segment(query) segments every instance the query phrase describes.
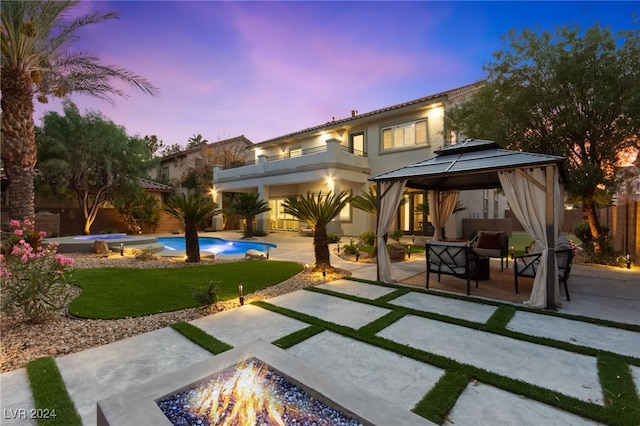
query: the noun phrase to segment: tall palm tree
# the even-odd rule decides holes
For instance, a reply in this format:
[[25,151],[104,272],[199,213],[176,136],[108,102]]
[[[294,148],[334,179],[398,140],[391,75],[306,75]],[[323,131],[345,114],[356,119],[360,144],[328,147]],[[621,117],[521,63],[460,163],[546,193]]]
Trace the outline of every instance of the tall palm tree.
[[158,91],[151,83],[125,69],[100,64],[95,56],[86,52],[71,52],[68,46],[78,38],[77,31],[87,25],[104,22],[119,17],[115,11],[96,12],[68,21],[72,9],[80,0],[41,1],[3,1],[1,11],[1,76],[0,81],[2,120],[2,162],[9,180],[8,193],[8,212],[11,219],[34,219],[34,170],[37,156],[34,129],[34,112],[33,99],[36,94],[39,101],[46,104],[48,95],[62,97],[76,91],[110,101],[108,94],[123,96],[123,92],[111,84],[111,79],[121,80],[151,95],[155,95]]
[[350,193],[343,191],[338,194],[333,194],[330,192],[325,196],[320,192],[315,196],[308,192],[306,197],[301,195],[287,197],[283,204],[285,213],[293,216],[313,226],[313,239],[315,259],[315,270],[331,269],[327,231],[327,226],[331,220],[338,216],[343,208],[348,204],[351,199]]
[[186,195],[181,193],[173,196],[168,199],[164,208],[164,211],[175,218],[183,222],[185,229],[185,238],[186,262],[200,262],[200,253],[197,227],[199,223],[213,217],[221,212],[217,203],[213,202],[209,199],[196,194],[192,194]]
[[244,238],[249,238],[253,237],[253,220],[256,215],[266,212],[270,210],[268,203],[259,199],[259,193],[240,193],[230,206],[226,209],[226,213],[232,216],[235,215],[243,217],[246,219],[246,224]]

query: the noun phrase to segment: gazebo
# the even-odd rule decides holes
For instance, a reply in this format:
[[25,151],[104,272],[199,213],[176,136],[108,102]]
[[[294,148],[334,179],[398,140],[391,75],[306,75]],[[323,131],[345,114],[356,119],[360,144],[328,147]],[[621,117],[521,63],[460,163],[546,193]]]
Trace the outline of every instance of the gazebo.
[[[543,249],[538,272],[534,280],[531,298],[526,302],[530,307],[553,309],[561,305],[555,248],[563,218],[563,207],[565,172],[565,157],[501,149],[494,141],[469,139],[435,151],[436,156],[420,162],[369,178],[377,184],[378,203],[377,238],[378,247],[385,247],[385,238],[391,229],[394,217],[405,189],[409,188],[427,191],[431,220],[436,230],[434,239],[441,239],[440,230],[451,216],[461,190],[502,188],[506,195],[513,213],[523,226],[525,230]],[[386,250],[378,250],[378,280],[394,282],[389,256]]]

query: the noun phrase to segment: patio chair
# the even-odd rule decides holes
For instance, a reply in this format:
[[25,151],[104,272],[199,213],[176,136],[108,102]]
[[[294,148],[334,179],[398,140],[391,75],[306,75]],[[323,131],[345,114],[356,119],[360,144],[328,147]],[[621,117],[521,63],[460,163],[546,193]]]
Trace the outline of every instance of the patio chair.
[[[533,253],[520,256],[514,257],[514,264],[515,292],[518,293],[518,277],[535,277],[538,269],[542,253]],[[573,257],[573,249],[562,249],[560,250],[556,250],[556,255],[558,270],[559,282],[564,285],[567,301],[570,301],[570,298],[567,283],[570,275]]]
[[478,278],[477,274],[478,268],[478,255],[465,243],[458,243],[439,241],[431,241],[426,244],[426,263],[427,267],[426,282],[426,288],[429,289],[429,277],[431,272],[438,273],[438,282],[440,282],[441,274],[452,275],[462,279],[466,279],[467,287],[467,295],[470,295],[470,280],[474,278],[478,288]]
[[504,262],[506,258],[506,267],[508,268],[508,235],[502,231],[479,231],[473,239],[470,244],[474,251],[476,253],[480,256],[487,257],[500,258],[501,262],[501,271],[504,271]]

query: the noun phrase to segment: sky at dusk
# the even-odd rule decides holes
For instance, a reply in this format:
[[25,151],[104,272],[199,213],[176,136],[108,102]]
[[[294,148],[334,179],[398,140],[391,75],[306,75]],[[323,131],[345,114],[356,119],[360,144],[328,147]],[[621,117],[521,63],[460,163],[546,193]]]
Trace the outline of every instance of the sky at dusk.
[[[615,31],[634,28],[640,15],[640,2],[549,1],[543,2],[469,2],[465,1],[381,2],[228,2],[206,1],[82,1],[75,12],[79,15],[97,10],[117,10],[121,19],[87,27],[78,33],[82,37],[72,48],[93,53],[105,64],[123,67],[151,81],[159,90],[159,97],[152,97],[117,83],[117,87],[126,90],[127,98],[114,97],[115,105],[86,96],[72,95],[71,99],[83,113],[88,109],[101,112],[117,124],[125,127],[129,135],[155,135],[167,145],[186,145],[191,135],[200,134],[211,142],[243,134],[253,142],[259,142],[349,116],[353,109],[363,113],[472,83],[487,77],[482,67],[493,59],[492,53],[505,46],[500,38],[511,29],[519,31],[525,28],[552,31],[558,26],[575,25],[585,28],[598,23]],[[47,110],[62,111],[59,99],[45,105],[36,103],[36,125]]]

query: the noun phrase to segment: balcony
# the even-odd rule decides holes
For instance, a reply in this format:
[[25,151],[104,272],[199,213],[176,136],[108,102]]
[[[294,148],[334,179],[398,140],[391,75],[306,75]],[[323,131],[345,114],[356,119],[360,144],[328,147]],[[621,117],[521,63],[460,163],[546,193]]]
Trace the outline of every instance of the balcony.
[[341,145],[338,140],[328,140],[326,145],[285,153],[275,156],[260,156],[257,161],[247,162],[244,166],[225,169],[214,167],[214,183],[228,182],[236,180],[268,175],[277,175],[281,173],[289,173],[293,170],[303,170],[326,169],[331,167],[338,168],[359,169],[368,172],[368,161],[364,152],[350,149],[346,146]]

